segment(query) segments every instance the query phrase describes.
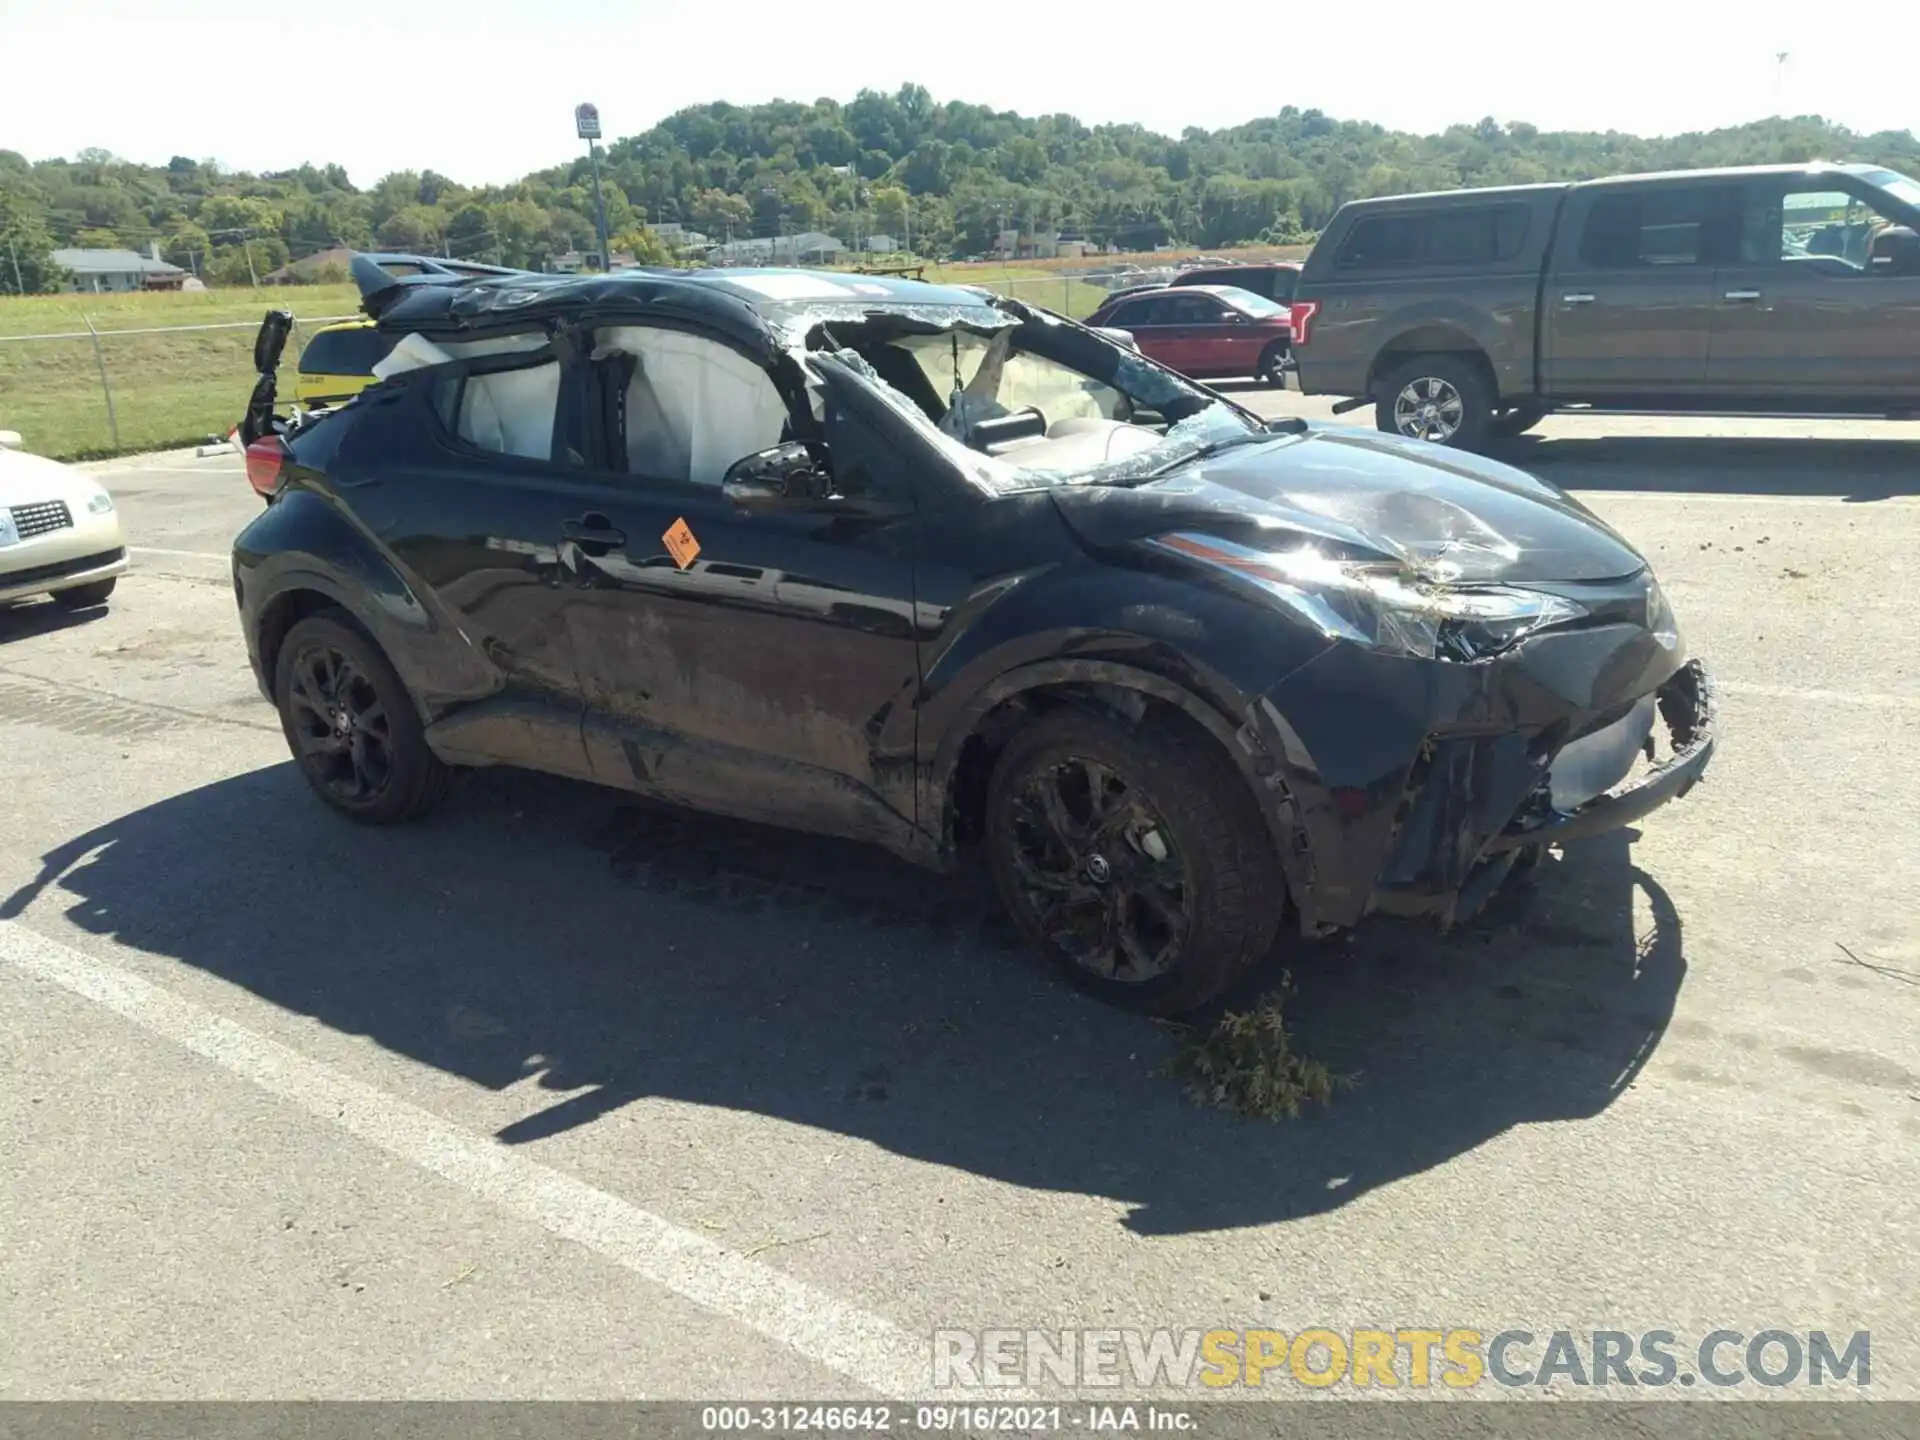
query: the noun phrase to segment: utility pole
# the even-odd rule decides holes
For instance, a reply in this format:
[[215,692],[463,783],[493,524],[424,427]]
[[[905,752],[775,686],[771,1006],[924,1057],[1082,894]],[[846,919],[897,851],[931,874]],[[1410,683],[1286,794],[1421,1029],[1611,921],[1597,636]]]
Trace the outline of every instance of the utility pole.
[[242,238],[243,249],[246,255],[252,287],[256,290],[260,287],[251,250],[251,239],[250,232],[242,231]]
[[598,158],[598,141],[601,135],[601,123],[596,105],[584,103],[576,106],[575,113],[577,135],[588,142],[596,208],[597,233],[600,250],[601,272],[610,272],[610,249]]
[[1783,97],[1784,93],[1784,77],[1785,65],[1789,57],[1789,52],[1776,52],[1776,104],[1775,113],[1777,118],[1784,115]]
[[21,269],[19,263],[14,240],[10,236],[7,243],[14,273],[17,294],[24,296],[25,292]]

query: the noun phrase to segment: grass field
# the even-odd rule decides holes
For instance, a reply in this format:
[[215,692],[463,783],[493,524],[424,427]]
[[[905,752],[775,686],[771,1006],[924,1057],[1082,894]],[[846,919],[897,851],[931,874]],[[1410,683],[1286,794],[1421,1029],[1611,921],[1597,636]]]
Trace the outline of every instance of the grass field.
[[[345,285],[249,291],[0,297],[0,428],[20,431],[27,449],[67,460],[194,444],[235,424],[255,379],[251,353],[258,323],[268,308],[283,307],[306,320],[348,315],[358,307],[357,290]],[[110,418],[100,376],[103,363],[115,404]],[[86,333],[89,318],[101,336],[98,351]],[[226,329],[184,330],[173,327],[227,325]],[[297,327],[294,351],[309,327]],[[52,334],[70,338],[23,339]]]
[[[264,290],[218,289],[201,292],[0,297],[0,428],[18,430],[29,450],[68,460],[191,445],[210,435],[223,435],[238,419],[253,383],[252,348],[257,325],[268,308],[288,308],[303,322],[355,313],[360,299],[352,284]],[[1082,320],[1106,299],[1107,288],[1063,272],[1110,266],[1179,264],[1189,256],[1151,255],[928,266],[927,279],[982,285]],[[1297,258],[1303,250],[1268,249],[1231,252],[1236,259]],[[311,327],[298,326],[290,348],[289,365]],[[102,363],[114,398],[111,418],[101,382]],[[100,333],[98,352],[87,333],[89,321]],[[233,328],[184,331],[175,327],[217,325]]]

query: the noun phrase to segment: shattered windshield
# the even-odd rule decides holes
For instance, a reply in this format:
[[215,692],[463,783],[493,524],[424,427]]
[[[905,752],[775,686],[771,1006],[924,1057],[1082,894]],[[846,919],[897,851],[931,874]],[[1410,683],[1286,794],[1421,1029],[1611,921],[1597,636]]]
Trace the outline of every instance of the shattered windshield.
[[917,428],[934,433],[937,442],[975,482],[997,493],[1063,484],[1130,484],[1159,476],[1194,456],[1269,433],[1260,419],[1090,332],[1041,316],[984,333],[977,328],[954,328],[932,333],[888,333],[887,326],[834,327],[838,354]]

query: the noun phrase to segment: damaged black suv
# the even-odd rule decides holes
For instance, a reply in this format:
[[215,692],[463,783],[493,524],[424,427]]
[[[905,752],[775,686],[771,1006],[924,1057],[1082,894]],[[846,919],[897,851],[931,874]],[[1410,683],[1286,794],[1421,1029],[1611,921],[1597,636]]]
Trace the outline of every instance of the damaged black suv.
[[1086,328],[1007,299],[905,280],[768,270],[409,279],[358,266],[367,311],[396,341],[377,384],[340,409],[254,443],[248,473],[270,503],[235,541],[234,581],[248,649],[299,765],[320,797],[358,821],[397,822],[439,799],[460,767],[509,763],[587,779],[692,807],[873,842],[934,868],[980,850],[1023,931],[1076,981],[1115,1001],[1169,1014],[1212,998],[1255,964],[1280,930],[1318,935],[1379,911],[1462,920],[1543,846],[1627,824],[1692,786],[1712,753],[1710,692],[1645,561],[1624,539],[1557,488],[1494,462],[1376,434],[1261,418]]

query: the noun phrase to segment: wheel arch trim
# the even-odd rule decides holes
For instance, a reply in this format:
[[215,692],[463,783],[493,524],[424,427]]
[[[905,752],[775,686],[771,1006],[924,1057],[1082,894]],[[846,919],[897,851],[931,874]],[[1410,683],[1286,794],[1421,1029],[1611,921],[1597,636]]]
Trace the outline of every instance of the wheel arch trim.
[[1085,657],[1057,657],[1023,664],[983,684],[954,715],[929,764],[922,794],[928,825],[943,852],[951,850],[950,818],[961,757],[969,740],[979,734],[983,720],[1004,703],[1036,690],[1072,684],[1116,686],[1168,703],[1204,729],[1230,758],[1238,775],[1249,788],[1274,843],[1276,857],[1304,924],[1309,919],[1312,871],[1307,832],[1301,824],[1295,803],[1283,780],[1281,761],[1267,751],[1250,719],[1236,724],[1219,705],[1167,676],[1118,662]]

